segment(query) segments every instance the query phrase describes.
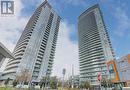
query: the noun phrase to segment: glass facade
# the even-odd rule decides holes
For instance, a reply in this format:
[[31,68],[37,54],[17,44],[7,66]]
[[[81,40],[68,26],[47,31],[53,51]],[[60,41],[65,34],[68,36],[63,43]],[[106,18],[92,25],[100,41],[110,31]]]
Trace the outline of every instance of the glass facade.
[[117,60],[117,65],[118,69],[121,82],[126,82],[130,81],[130,62],[129,64],[130,57],[129,59],[130,55],[130,54],[127,55]]
[[0,53],[0,68],[5,58],[5,56]]
[[115,79],[115,75],[116,77],[113,64],[110,64],[108,68],[110,76],[110,79]]
[[3,63],[6,58],[10,58],[10,59],[14,58],[13,54],[0,42],[0,67],[1,67]]
[[104,23],[102,14],[100,10],[99,5],[95,5],[89,8],[79,16],[78,21],[78,25],[79,47],[79,53],[80,71],[80,80],[83,81],[90,81],[91,84],[95,85],[99,85],[99,83],[97,79],[97,76],[99,72],[102,72],[103,77],[106,77],[107,75],[106,61],[113,60],[114,60],[114,54],[109,37]]
[[57,14],[52,8],[47,1],[44,1],[36,10],[28,22],[14,50],[15,59],[10,59],[7,65],[3,75],[4,78],[10,77],[11,79],[15,79],[16,76],[24,69],[28,69],[31,76],[32,83],[33,82],[39,82],[43,76],[48,75],[52,74],[51,73],[53,62],[55,52],[57,37],[59,28],[60,18]]

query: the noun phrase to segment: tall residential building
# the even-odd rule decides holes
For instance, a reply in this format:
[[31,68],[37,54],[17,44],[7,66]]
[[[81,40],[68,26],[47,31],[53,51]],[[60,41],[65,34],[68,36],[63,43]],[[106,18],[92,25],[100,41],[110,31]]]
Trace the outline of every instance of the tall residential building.
[[7,64],[5,71],[3,75],[3,79],[8,77],[12,79],[15,79],[16,76],[20,74],[20,72],[24,70],[28,70],[31,76],[31,81],[34,82],[39,82],[43,76],[50,75],[51,73],[53,62],[56,45],[58,33],[60,20],[61,19],[58,15],[49,4],[47,1],[48,0],[45,0],[36,10],[33,15],[32,15],[25,28],[13,52],[15,59],[10,59],[8,63]]
[[115,58],[111,43],[109,38],[108,34],[103,18],[102,13],[98,4],[95,5],[89,8],[80,15],[78,19],[78,27],[79,45],[79,53],[80,71],[80,80],[83,81],[88,80],[93,85],[99,85],[99,80],[98,82],[97,76],[99,72],[102,72],[103,77],[107,77],[108,72],[107,74],[106,62],[110,60],[114,60]]
[[13,60],[14,57],[10,51],[0,42],[0,69],[3,63],[6,58],[12,58]]

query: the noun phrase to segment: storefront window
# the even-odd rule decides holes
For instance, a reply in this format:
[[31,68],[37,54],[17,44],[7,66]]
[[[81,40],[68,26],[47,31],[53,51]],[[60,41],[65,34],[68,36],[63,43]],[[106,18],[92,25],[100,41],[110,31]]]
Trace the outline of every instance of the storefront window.
[[110,78],[112,79],[115,78],[114,68],[112,64],[110,64],[109,67]]

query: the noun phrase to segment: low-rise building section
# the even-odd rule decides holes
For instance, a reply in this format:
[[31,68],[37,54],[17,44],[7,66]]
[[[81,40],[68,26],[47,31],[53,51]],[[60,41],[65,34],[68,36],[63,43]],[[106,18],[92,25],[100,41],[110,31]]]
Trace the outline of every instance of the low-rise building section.
[[129,54],[125,56],[120,58],[121,59],[119,59],[115,61],[116,60],[112,60],[108,62],[107,61],[108,71],[109,69],[109,74],[111,81],[115,84],[119,84],[117,85],[121,84],[122,86],[126,86],[130,87],[130,54]]

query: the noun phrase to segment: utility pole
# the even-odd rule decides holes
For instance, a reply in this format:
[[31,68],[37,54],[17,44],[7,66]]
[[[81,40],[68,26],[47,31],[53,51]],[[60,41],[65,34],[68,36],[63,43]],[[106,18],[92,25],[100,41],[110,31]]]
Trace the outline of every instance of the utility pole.
[[74,86],[74,68],[72,64],[72,79],[71,88],[75,87]]

